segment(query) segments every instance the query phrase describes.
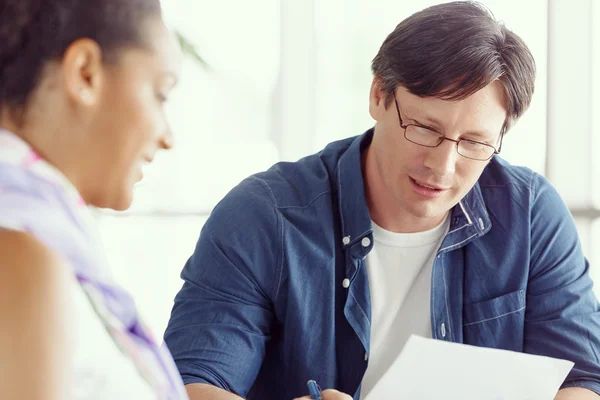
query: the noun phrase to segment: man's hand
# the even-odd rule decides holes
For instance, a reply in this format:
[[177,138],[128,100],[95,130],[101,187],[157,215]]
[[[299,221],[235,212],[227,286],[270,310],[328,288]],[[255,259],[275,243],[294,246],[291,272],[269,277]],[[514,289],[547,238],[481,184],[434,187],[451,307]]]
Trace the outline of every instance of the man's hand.
[[[322,392],[322,396],[323,400],[352,400],[352,397],[348,395],[333,389],[329,389]],[[306,396],[299,398],[293,400],[311,400],[310,396]]]

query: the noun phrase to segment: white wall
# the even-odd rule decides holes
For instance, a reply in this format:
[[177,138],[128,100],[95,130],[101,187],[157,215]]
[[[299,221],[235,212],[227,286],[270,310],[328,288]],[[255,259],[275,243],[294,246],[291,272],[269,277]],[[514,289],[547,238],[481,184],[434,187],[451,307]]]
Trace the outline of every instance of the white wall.
[[[547,108],[548,166],[546,173],[568,205],[574,209],[587,208],[600,205],[600,165],[597,160],[600,147],[600,127],[598,115],[600,100],[598,73],[600,69],[600,6],[597,1],[589,0],[566,1],[562,0],[550,0],[549,5],[548,104]],[[576,221],[584,249],[592,264],[592,274],[596,281],[600,282],[600,269],[597,265],[600,261],[600,221],[577,217]]]

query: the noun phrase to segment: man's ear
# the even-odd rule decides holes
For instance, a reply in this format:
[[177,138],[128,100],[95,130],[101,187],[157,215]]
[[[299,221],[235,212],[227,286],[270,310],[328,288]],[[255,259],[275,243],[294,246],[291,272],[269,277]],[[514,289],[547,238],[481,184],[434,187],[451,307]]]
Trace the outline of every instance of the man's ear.
[[88,107],[96,105],[99,100],[103,78],[103,69],[102,50],[97,42],[90,39],[81,39],[72,43],[66,51],[60,67],[64,78],[66,92],[68,97],[74,104],[84,107]]
[[377,121],[383,117],[383,113],[386,109],[385,104],[386,94],[382,91],[381,84],[381,80],[378,76],[374,76],[371,87],[370,91],[369,102],[369,112],[373,119]]

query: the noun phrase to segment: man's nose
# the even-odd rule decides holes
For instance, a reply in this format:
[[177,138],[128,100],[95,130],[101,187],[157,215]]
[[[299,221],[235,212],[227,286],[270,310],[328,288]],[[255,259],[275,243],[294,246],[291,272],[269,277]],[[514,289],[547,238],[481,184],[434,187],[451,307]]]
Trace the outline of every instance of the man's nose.
[[457,143],[446,139],[438,146],[434,148],[430,148],[426,156],[424,165],[432,171],[435,175],[440,177],[451,176],[455,173],[457,158],[459,156],[457,152]]

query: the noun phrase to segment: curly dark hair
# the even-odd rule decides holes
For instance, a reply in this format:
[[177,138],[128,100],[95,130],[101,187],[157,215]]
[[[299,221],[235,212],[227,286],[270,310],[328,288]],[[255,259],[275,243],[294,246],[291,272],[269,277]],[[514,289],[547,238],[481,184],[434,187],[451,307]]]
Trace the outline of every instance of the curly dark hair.
[[464,99],[497,79],[502,83],[507,98],[508,114],[502,130],[504,134],[510,127],[529,107],[534,90],[535,74],[535,60],[522,39],[496,20],[491,12],[479,3],[471,1],[457,1],[430,7],[414,14],[400,23],[384,42],[372,63],[373,74],[381,80],[382,89],[386,94],[386,107],[391,104],[396,87],[402,84],[409,92],[422,97],[435,97],[448,100]]
[[103,62],[111,63],[116,61],[119,50],[128,47],[144,47],[144,41],[141,26],[146,17],[161,15],[160,0],[0,0],[0,111],[21,109],[27,106],[28,99],[38,85],[44,68],[47,62],[60,59],[71,44],[80,38],[88,38],[97,42],[103,51]]

